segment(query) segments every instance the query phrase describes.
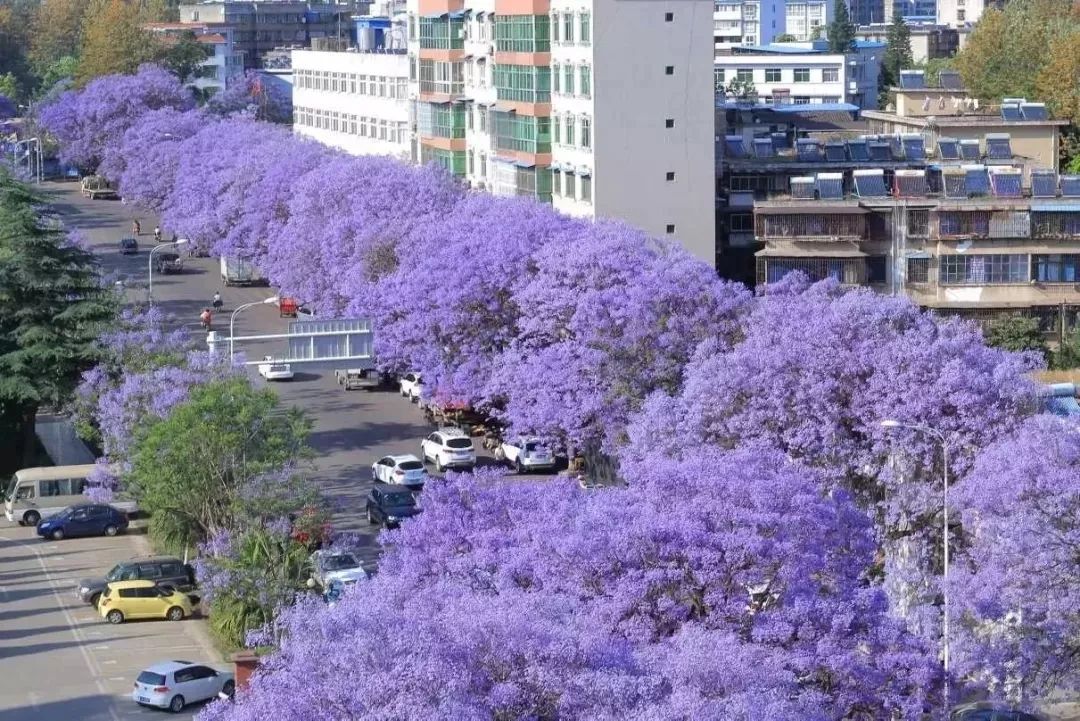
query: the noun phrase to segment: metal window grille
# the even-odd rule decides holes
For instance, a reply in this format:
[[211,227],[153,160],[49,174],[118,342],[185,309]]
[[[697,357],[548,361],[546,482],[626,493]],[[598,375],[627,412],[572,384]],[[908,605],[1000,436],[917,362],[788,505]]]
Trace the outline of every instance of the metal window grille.
[[929,282],[929,276],[930,258],[906,258],[906,282],[916,284],[924,284]]

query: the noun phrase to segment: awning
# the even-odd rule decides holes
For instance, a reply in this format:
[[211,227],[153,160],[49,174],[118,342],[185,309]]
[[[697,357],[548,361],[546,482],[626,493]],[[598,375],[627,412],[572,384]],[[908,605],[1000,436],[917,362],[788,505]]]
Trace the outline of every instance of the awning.
[[1031,203],[1030,208],[1032,211],[1047,212],[1080,212],[1080,203],[1057,203],[1042,202],[1038,203]]
[[536,163],[532,161],[524,161],[517,160],[513,163],[517,167],[525,169],[534,168],[536,165]]
[[772,215],[795,215],[818,214],[841,215],[859,215],[869,213],[866,209],[852,205],[836,205],[820,202],[765,207],[755,206],[754,210],[755,214]]
[[504,103],[500,103],[496,102],[494,105],[494,109],[498,112],[516,112],[516,108],[514,106],[508,105]]
[[794,247],[790,248],[780,248],[768,247],[755,253],[756,257],[770,257],[779,258],[783,257],[800,258],[811,258],[815,257],[828,258],[857,258],[868,257],[869,254],[849,244],[845,244],[840,247],[834,247],[838,244],[830,243],[823,243],[811,248]]

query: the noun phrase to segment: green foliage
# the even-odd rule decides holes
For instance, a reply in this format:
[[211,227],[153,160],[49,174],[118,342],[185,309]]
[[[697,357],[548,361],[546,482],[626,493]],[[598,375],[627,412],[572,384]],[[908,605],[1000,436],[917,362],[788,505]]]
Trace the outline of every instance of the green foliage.
[[829,53],[848,53],[854,49],[855,39],[857,29],[849,14],[846,0],[835,0],[833,21],[829,25],[827,31],[827,37],[829,45]]
[[910,41],[910,30],[898,8],[887,31],[886,48],[883,55],[879,79],[879,89],[878,106],[883,109],[888,105],[890,89],[898,86],[901,71],[913,67],[913,62]]
[[276,395],[268,389],[256,390],[246,378],[232,378],[195,387],[186,401],[172,409],[167,417],[142,430],[133,447],[131,472],[124,477],[125,486],[140,499],[140,505],[152,515],[151,528],[160,539],[174,545],[192,545],[205,540],[215,531],[234,528],[243,512],[241,498],[246,490],[256,486],[260,477],[308,456],[306,441],[311,424],[297,409],[281,410]]
[[73,79],[78,72],[79,60],[77,56],[71,55],[61,57],[43,68],[39,86],[39,95],[46,95],[59,81]]
[[10,72],[0,76],[0,94],[10,99],[14,100],[20,98],[20,90],[18,81],[14,75]]
[[742,99],[746,99],[757,93],[752,79],[735,77],[729,83],[725,91],[726,96],[730,98]]
[[116,316],[115,297],[101,285],[96,258],[87,250],[71,242],[64,231],[42,220],[40,213],[42,198],[0,170],[0,302],[5,310],[0,319],[0,402],[4,415],[16,414],[23,417],[22,436],[5,438],[10,445],[3,455],[13,461],[32,453],[33,420],[39,407],[62,407],[71,397],[82,372],[90,368],[101,355],[97,337]]
[[990,323],[986,331],[986,340],[989,345],[1012,351],[1037,351],[1046,356],[1046,346],[1037,319],[1023,316],[1007,316],[995,320]]
[[207,47],[198,42],[194,33],[189,31],[184,33],[177,42],[167,49],[162,60],[162,65],[175,74],[184,83],[199,73],[202,64],[208,57]]
[[1080,368],[1080,330],[1076,330],[1071,336],[1067,337],[1057,350],[1051,357],[1051,367],[1056,370],[1071,370]]
[[788,33],[784,33],[779,35],[774,38],[774,42],[780,43],[789,42],[794,42],[798,39],[793,35]]
[[936,87],[940,85],[940,72],[948,70],[954,70],[954,58],[931,58],[914,66],[923,70],[927,86]]

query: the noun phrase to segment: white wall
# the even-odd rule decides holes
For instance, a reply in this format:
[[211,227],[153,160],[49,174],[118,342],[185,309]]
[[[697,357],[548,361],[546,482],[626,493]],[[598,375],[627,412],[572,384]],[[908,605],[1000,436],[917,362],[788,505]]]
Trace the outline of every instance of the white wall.
[[977,23],[985,8],[985,0],[938,0],[938,6],[937,23],[957,27]]
[[[777,36],[785,33],[786,7],[784,0],[721,0],[714,5],[713,20],[714,48],[718,51],[729,49],[736,46],[768,44]],[[715,41],[718,36],[723,39]]]
[[[845,56],[826,54],[739,54],[717,57],[715,63],[717,68],[723,68],[725,87],[735,78],[738,70],[750,70],[759,99],[770,97],[777,88],[790,90],[791,102],[795,102],[795,97],[806,98],[808,103],[833,102],[847,102]],[[795,82],[796,69],[809,71],[809,80],[805,82]],[[767,71],[779,69],[780,81],[767,80]],[[833,74],[836,79],[826,80],[826,74]]]
[[[595,216],[621,218],[657,237],[677,239],[688,251],[711,264],[715,264],[715,233],[714,98],[712,72],[713,49],[711,0],[594,0],[593,62],[594,178]],[[673,129],[664,127],[667,117],[676,121]],[[674,181],[666,181],[666,172],[675,172]],[[673,22],[664,22],[667,12],[673,13]],[[665,66],[673,67],[673,75],[666,75]],[[666,232],[669,225],[675,226],[674,233]]]
[[[382,84],[377,82],[375,94],[357,92],[308,89],[302,81],[293,83],[294,131],[356,155],[389,155],[405,159],[409,158],[409,105],[404,91],[396,97],[378,96],[378,89]],[[402,85],[396,81],[408,78],[408,57],[403,54],[294,50],[292,57],[294,79],[298,80],[304,70],[344,73],[359,76],[385,78],[385,88],[394,87],[395,96]],[[315,127],[305,120],[317,110],[375,120],[366,124],[358,122],[358,133],[351,133],[351,125],[339,123],[339,130]],[[384,120],[389,131],[386,140],[379,138]],[[360,135],[360,128],[366,126],[369,130],[368,136]]]
[[826,38],[826,29],[832,18],[832,5],[826,0],[796,0],[786,3],[786,33],[792,35],[799,41],[808,41],[814,39],[814,30],[820,28],[819,38]]

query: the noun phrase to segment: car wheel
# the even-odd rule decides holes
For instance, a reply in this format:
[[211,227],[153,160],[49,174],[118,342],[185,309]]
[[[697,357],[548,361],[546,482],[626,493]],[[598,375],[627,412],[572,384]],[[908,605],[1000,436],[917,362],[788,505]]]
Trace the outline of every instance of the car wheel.
[[526,471],[525,467],[519,457],[515,464],[516,472],[519,474],[524,474]]
[[90,597],[89,602],[92,607],[97,608],[99,602],[101,597],[101,593],[95,593]]
[[223,685],[222,689],[222,693],[231,698],[235,695],[235,681],[229,680]]
[[118,527],[114,525],[107,525],[104,530],[104,534],[107,536],[116,536],[118,532]]
[[123,613],[118,610],[112,610],[107,614],[106,619],[109,623],[114,625],[122,623],[124,619]]
[[182,608],[177,606],[174,606],[169,608],[166,614],[166,618],[171,621],[178,621],[183,620],[184,616],[184,612]]
[[62,529],[56,528],[51,534],[52,539],[58,541],[64,539],[64,533]]
[[23,521],[26,525],[31,526],[36,526],[40,520],[40,514],[35,511],[27,511],[23,517]]
[[444,468],[438,455],[436,455],[435,460],[435,467],[438,472],[443,472]]
[[366,512],[367,522],[371,525],[375,525],[376,522],[372,513],[369,508]]
[[182,711],[185,705],[185,701],[182,695],[177,695],[172,698],[169,703],[169,710],[174,713],[178,713]]

